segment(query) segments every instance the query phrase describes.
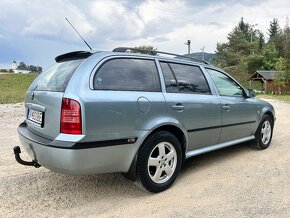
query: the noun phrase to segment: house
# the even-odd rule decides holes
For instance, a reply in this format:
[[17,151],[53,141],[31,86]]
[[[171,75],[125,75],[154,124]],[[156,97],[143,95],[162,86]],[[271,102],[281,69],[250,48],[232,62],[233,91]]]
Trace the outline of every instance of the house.
[[31,72],[31,70],[22,62],[18,63],[14,60],[12,63],[12,66],[11,66],[14,73],[20,74],[18,73],[27,74]]
[[[263,87],[263,91],[268,92],[279,92],[279,87],[274,84],[274,80],[275,76],[280,72],[276,71],[266,71],[258,70],[249,78],[250,84],[254,81],[260,81]],[[290,80],[288,80],[288,82],[285,86],[281,86],[280,89],[282,93],[290,93]]]

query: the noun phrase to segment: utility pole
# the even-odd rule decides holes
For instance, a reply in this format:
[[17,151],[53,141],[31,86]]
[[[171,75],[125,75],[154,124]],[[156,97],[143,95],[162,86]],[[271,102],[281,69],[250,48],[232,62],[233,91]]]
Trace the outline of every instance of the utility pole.
[[202,52],[202,59],[204,62],[204,54],[205,46],[202,46],[204,47],[200,49]]
[[188,56],[190,56],[190,51],[191,49],[190,48],[191,40],[186,40],[188,41],[184,44],[188,46]]

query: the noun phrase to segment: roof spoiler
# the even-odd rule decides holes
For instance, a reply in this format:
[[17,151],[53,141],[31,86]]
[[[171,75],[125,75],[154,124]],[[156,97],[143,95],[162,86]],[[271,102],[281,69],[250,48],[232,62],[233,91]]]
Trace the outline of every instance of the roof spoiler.
[[172,53],[165,52],[152,50],[148,50],[136,48],[128,47],[118,47],[114,49],[113,52],[128,52],[132,51],[146,52],[148,53],[149,52],[152,54],[150,55],[162,54],[174,56],[179,58],[188,59],[194,61],[200,62],[202,63],[209,64],[208,62],[200,59],[183,55],[176,54]]
[[71,60],[82,59],[86,58],[92,55],[93,53],[94,52],[86,51],[74,51],[76,52],[71,52],[60,55],[55,58],[55,60],[57,63]]

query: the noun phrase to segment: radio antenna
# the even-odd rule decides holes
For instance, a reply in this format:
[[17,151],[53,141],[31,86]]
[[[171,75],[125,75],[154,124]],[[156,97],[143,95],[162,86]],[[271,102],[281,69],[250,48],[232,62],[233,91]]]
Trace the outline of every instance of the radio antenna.
[[76,32],[84,42],[89,48],[91,51],[92,49],[90,46],[80,34],[76,29],[67,18],[65,18],[70,25]]

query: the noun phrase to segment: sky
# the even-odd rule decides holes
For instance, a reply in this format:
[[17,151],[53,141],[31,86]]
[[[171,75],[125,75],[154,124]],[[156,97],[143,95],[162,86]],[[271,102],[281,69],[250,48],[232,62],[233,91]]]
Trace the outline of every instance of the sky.
[[236,26],[243,16],[244,21],[253,24],[267,36],[267,31],[270,21],[274,18],[278,19],[281,27],[285,26],[287,17],[290,17],[290,0],[219,0],[137,0],[133,1],[125,0],[31,0],[0,0],[0,68],[9,68],[13,60],[23,61],[27,64],[40,66],[45,69],[54,63],[55,56],[67,52],[79,50],[89,50],[65,20],[66,16],[94,50],[111,50],[117,47],[126,46],[152,45],[162,51],[183,54],[187,53],[186,40],[191,39],[191,52],[200,52],[202,47],[205,46],[205,52],[215,52],[217,43],[226,42],[228,33]]

